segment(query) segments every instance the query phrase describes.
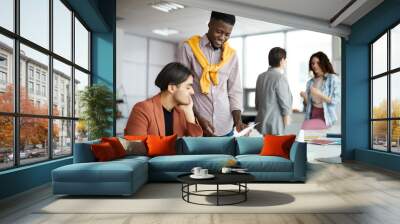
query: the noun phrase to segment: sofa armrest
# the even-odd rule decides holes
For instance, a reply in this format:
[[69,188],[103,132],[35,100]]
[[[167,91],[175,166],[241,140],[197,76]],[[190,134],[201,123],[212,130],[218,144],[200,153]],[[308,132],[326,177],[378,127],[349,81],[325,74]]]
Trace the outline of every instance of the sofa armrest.
[[294,173],[293,177],[295,181],[305,181],[306,179],[307,165],[307,143],[301,142],[296,142],[298,141],[294,142],[291,148],[290,155],[290,159],[293,163],[294,169],[293,173]]
[[95,162],[96,160],[91,150],[91,145],[100,143],[100,140],[96,140],[92,141],[79,143],[75,143],[74,147],[73,158],[73,163],[78,163]]

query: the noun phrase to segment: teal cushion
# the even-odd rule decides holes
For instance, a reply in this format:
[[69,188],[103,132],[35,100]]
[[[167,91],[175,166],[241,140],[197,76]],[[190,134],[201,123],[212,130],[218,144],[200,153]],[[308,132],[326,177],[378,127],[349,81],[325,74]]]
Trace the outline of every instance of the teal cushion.
[[179,143],[181,145],[177,147],[177,154],[191,155],[208,154],[217,154],[234,155],[235,151],[235,143],[233,137],[183,137]]
[[73,158],[73,162],[76,163],[95,162],[96,160],[91,150],[91,145],[94,144],[99,144],[100,142],[100,140],[95,140],[91,141],[83,142],[79,143],[75,143],[74,147]]
[[143,173],[146,177],[148,173],[143,171],[147,171],[147,165],[145,161],[131,159],[130,161],[126,160],[119,160],[104,162],[78,163],[67,165],[56,169],[52,171],[53,177],[53,181],[66,182],[130,182],[134,173]]
[[237,139],[236,137],[237,146],[236,151],[236,155],[253,154],[258,154],[260,153],[263,146],[263,137],[238,137]]
[[145,162],[147,162],[150,158],[151,157],[143,156],[130,155],[116,160],[112,160],[114,161],[124,161],[128,162],[137,160]]
[[249,172],[292,172],[293,170],[293,165],[292,161],[282,157],[272,156],[249,155],[239,155],[235,157],[238,161],[241,168],[247,168]]
[[158,171],[167,172],[190,172],[193,167],[202,167],[208,169],[213,172],[219,171],[222,167],[226,165],[227,161],[231,159],[236,159],[230,155],[175,155],[173,156],[161,156],[155,157],[149,160],[149,170],[152,172]]

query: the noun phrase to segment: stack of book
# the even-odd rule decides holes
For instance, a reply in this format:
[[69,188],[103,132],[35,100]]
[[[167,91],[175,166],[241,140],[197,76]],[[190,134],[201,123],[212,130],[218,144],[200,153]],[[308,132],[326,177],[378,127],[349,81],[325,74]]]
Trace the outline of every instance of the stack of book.
[[326,138],[326,130],[302,130],[304,129],[300,130],[298,136],[297,135],[297,140],[301,142],[308,142],[312,140],[324,138]]
[[341,143],[341,138],[322,138],[318,139],[315,139],[308,141],[308,143],[320,145],[340,145]]
[[300,131],[297,137],[297,141],[301,142],[305,142],[313,144],[324,145],[339,145],[341,144],[341,140],[340,135],[336,135],[333,136],[332,134],[327,134],[326,130],[300,130]]

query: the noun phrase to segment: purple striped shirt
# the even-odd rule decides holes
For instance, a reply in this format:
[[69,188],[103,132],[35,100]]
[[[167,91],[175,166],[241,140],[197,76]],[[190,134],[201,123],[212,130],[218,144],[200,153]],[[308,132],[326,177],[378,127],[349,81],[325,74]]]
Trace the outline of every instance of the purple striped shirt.
[[[194,105],[201,116],[209,120],[215,128],[214,135],[221,136],[227,134],[232,131],[233,123],[232,111],[237,110],[242,111],[243,91],[241,84],[239,70],[238,59],[236,53],[218,72],[219,85],[215,86],[212,84],[209,94],[206,95],[201,93],[200,84],[200,80],[202,73],[202,69],[200,65],[197,61],[189,45],[185,42],[179,51],[177,57],[179,62],[185,65],[191,69],[196,73],[195,75],[193,87],[195,93],[193,97]],[[217,64],[220,62],[221,54],[221,49],[214,50],[206,35],[203,35],[200,42],[200,48],[210,64]]]

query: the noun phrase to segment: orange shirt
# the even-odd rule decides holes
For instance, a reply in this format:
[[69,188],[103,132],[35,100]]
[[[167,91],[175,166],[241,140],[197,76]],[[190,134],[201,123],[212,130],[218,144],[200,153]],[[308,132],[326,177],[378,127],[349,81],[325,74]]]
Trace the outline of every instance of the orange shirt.
[[[125,130],[125,135],[152,135],[165,136],[165,124],[163,111],[160,97],[160,93],[147,100],[137,103],[133,108],[130,114]],[[173,131],[178,137],[185,136],[203,136],[203,131],[198,123],[194,124],[187,121],[184,113],[179,107],[175,107],[173,111]]]

